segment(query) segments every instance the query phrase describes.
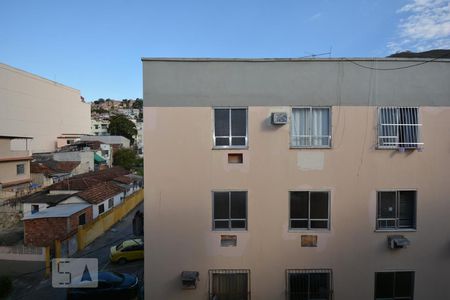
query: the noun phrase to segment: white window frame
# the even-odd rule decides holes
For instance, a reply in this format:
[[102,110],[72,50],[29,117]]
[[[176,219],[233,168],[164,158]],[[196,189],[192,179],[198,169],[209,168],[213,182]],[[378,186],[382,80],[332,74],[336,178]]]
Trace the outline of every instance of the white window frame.
[[[329,300],[333,299],[333,274],[332,269],[287,269],[286,272],[286,299],[289,300],[291,299],[291,294],[290,296],[291,290],[289,276],[292,274],[322,274],[324,273],[329,274],[329,287],[330,287],[328,299],[323,299],[325,300]],[[308,294],[307,296],[309,300],[310,293],[309,290],[310,286],[308,280]]]
[[[390,106],[385,106],[381,107],[378,107],[377,112],[377,149],[385,150],[394,149],[419,149],[425,144],[421,140],[421,129],[422,125],[420,115],[420,111],[419,107],[412,107]],[[396,114],[397,118],[394,123],[381,123],[381,117],[383,109],[389,109],[398,111],[401,109],[416,109],[417,115],[417,124],[409,123],[405,124],[401,123],[398,118],[399,114]],[[416,126],[416,143],[400,143],[399,141],[400,129],[399,131],[400,126]],[[382,126],[395,126],[396,135],[388,136],[382,136]],[[381,142],[382,138],[386,139],[391,138],[395,138],[395,142],[390,142],[393,145],[385,145],[389,142]],[[416,145],[412,147],[410,146],[406,147],[406,145]],[[407,144],[403,146],[401,144]]]
[[[212,230],[215,231],[248,231],[248,191],[244,190],[215,190],[213,191],[212,192]],[[232,192],[245,192],[246,194],[246,215],[245,219],[235,219],[231,218],[231,201],[230,196]],[[229,214],[230,218],[226,219],[215,219],[214,217],[215,213],[214,208],[214,194],[217,193],[228,193],[229,195]],[[215,222],[217,221],[228,221],[229,225],[228,229],[226,228],[216,228],[215,226]],[[232,220],[233,221],[245,221],[245,228],[235,228],[231,227]]]
[[[291,106],[290,127],[290,134],[289,138],[290,148],[295,149],[327,149],[332,148],[332,106]],[[312,145],[312,141],[313,135],[311,134],[312,126],[312,118],[310,118],[310,122],[308,125],[308,131],[310,134],[302,137],[309,137],[309,145],[301,146],[297,146],[292,144],[293,130],[293,111],[296,109],[309,109],[310,116],[312,113],[312,109],[328,109],[329,115],[328,113],[329,119],[328,121],[329,125],[328,132],[329,130],[328,141],[328,145]],[[322,138],[327,136],[321,136]]]
[[[248,134],[249,128],[248,130],[249,125],[248,118],[249,114],[248,113],[248,107],[213,107],[212,110],[212,126],[213,130],[212,134],[213,140],[213,149],[247,149],[248,147]],[[232,136],[231,127],[231,110],[237,110],[239,109],[245,109],[246,113],[246,136]],[[230,110],[229,115],[229,136],[216,136],[215,133],[215,109]],[[232,145],[232,139],[233,137],[238,138],[245,138],[245,145]],[[216,145],[216,138],[228,138],[229,140],[229,145]]]
[[[330,231],[331,227],[331,191],[329,190],[290,190],[288,196],[288,205],[289,213],[288,217],[289,227],[289,231]],[[328,195],[328,219],[311,219],[310,216],[310,201],[311,203],[310,196],[311,192],[326,192]],[[308,217],[307,219],[303,218],[302,219],[296,218],[291,218],[291,193],[294,192],[308,192]],[[309,222],[308,223],[308,228],[300,228],[292,227],[291,224],[291,220],[305,221]],[[327,221],[327,228],[311,228],[311,221]]]
[[[376,210],[375,227],[375,231],[380,232],[393,231],[397,232],[401,232],[416,231],[417,229],[417,215],[418,191],[415,189],[387,189],[383,190],[376,190]],[[399,198],[399,192],[415,192],[414,211],[414,227],[399,227],[398,224],[399,216],[398,218],[399,212],[398,206]],[[379,192],[396,192],[396,218],[378,218],[379,202]],[[395,228],[391,227],[379,227],[379,221],[384,221],[394,220],[396,225],[395,224]]]

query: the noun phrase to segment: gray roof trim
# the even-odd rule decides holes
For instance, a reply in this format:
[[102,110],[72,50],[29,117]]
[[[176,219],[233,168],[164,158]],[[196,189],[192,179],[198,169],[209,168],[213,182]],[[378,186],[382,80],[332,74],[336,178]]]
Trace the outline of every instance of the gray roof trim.
[[142,57],[141,60],[143,62],[148,61],[152,61],[156,62],[160,61],[165,62],[306,62],[317,61],[321,62],[354,61],[366,61],[371,62],[375,61],[380,62],[384,61],[389,62],[393,62],[397,61],[402,62],[424,62],[428,61],[433,62],[433,61],[450,63],[450,58],[387,58],[381,58],[377,57],[371,58],[351,57],[345,58],[306,58],[301,57],[297,58],[188,58],[180,57],[182,58],[162,57]]

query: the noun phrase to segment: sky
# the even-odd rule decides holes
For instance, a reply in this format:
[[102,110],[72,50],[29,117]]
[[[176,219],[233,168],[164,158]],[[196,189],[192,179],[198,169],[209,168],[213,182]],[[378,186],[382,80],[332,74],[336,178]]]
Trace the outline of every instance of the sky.
[[421,51],[437,48],[450,48],[450,0],[372,0],[348,1],[316,0],[312,1],[292,0],[140,0],[0,0],[0,62],[38,75],[78,89],[88,102],[100,98],[125,99],[142,97],[142,57],[239,57],[250,58],[273,57],[305,57],[327,53],[317,57],[383,57],[402,50]]

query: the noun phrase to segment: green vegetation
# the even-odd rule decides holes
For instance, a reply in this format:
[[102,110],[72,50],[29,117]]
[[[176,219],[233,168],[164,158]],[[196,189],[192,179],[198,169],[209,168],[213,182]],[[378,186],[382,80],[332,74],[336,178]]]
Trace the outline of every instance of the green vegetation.
[[129,139],[131,144],[134,144],[134,137],[137,133],[136,125],[125,116],[121,115],[111,116],[108,131],[111,135],[119,135]]
[[0,299],[6,298],[12,290],[12,281],[10,277],[6,276],[0,276]]
[[113,165],[118,166],[120,166],[130,171],[135,171],[140,175],[142,175],[143,171],[143,159],[139,158],[136,154],[134,150],[130,149],[127,149],[123,148],[125,149],[120,149],[115,152],[113,158]]

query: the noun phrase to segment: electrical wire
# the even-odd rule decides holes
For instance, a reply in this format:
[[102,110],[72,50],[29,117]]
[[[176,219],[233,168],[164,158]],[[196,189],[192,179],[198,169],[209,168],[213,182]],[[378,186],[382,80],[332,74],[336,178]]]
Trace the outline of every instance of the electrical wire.
[[432,62],[437,61],[435,60],[441,59],[445,57],[450,57],[450,54],[444,54],[444,55],[434,58],[430,60],[425,61],[418,63],[406,66],[391,68],[378,68],[366,66],[359,63],[350,59],[344,58],[342,59],[349,62],[359,67],[371,70],[384,71],[400,70],[414,67],[426,64]]

